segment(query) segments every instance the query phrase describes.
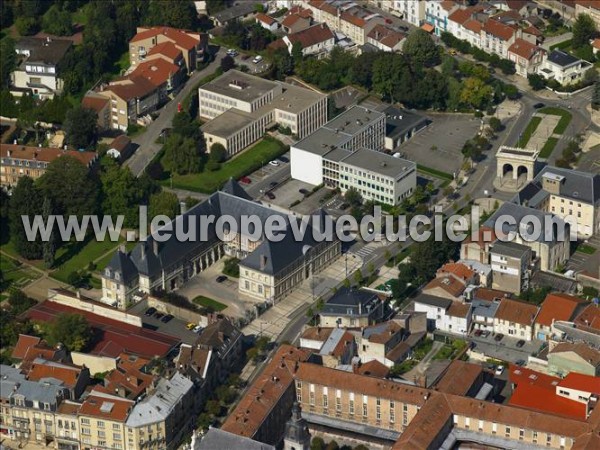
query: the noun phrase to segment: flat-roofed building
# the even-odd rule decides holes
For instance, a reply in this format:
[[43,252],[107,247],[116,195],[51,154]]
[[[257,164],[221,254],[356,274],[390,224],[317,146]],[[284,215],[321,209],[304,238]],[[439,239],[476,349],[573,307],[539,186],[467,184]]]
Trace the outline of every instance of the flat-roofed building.
[[529,268],[532,258],[532,252],[530,247],[512,242],[495,241],[490,250],[490,262],[492,269],[492,288],[502,290],[516,294],[520,294],[523,287],[529,278]]
[[326,122],[327,114],[327,99],[326,95],[307,89],[281,82],[267,80],[235,70],[231,70],[199,88],[199,117],[210,121],[202,126],[208,151],[215,142],[224,145],[230,157],[262,138],[266,130],[276,124],[289,129],[292,134],[302,138],[313,132]]

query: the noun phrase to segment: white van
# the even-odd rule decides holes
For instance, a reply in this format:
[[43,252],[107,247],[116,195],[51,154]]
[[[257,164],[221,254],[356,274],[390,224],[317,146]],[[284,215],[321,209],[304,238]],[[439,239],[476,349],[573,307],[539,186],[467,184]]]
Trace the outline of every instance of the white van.
[[258,55],[253,59],[253,63],[255,64],[259,64],[258,63],[262,62],[263,58],[262,56]]

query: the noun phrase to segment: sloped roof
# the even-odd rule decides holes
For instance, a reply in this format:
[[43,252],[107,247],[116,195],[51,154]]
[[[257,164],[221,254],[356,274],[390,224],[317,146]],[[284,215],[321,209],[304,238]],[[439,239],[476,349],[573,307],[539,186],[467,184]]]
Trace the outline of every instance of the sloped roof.
[[111,278],[112,276],[112,272],[117,272],[121,274],[122,280],[126,283],[135,278],[139,276],[137,269],[129,257],[127,253],[124,252],[119,248],[114,254],[109,262],[107,266],[111,271]]
[[487,33],[506,41],[510,40],[514,35],[516,31],[513,27],[503,24],[493,19],[488,19],[483,26],[483,30]]
[[275,19],[263,13],[257,13],[256,16],[256,20],[264,23],[270,26],[277,22]]
[[579,356],[594,367],[600,366],[600,351],[594,349],[584,343],[560,343],[549,352],[549,354],[555,354],[565,352],[573,352]]
[[162,42],[151,48],[149,52],[148,51],[148,56],[155,55],[163,55],[169,58],[174,61],[182,54],[181,50],[172,42]]
[[189,50],[193,49],[200,41],[182,30],[163,26],[161,27],[153,27],[146,30],[139,31],[129,42],[135,42],[159,35],[163,35],[175,43],[179,46]]
[[96,111],[97,113],[101,111],[105,108],[109,100],[110,99],[100,96],[96,94],[89,94],[91,95],[86,94],[82,100],[82,107]]
[[252,198],[245,190],[242,186],[231,178],[223,185],[221,189],[221,193],[222,192],[232,195],[236,197],[245,199],[252,200]]
[[37,345],[41,341],[41,337],[27,335],[23,334],[20,334],[17,343],[16,343],[11,356],[15,359],[23,359],[30,347]]
[[441,392],[457,395],[466,395],[478,381],[483,381],[483,369],[482,365],[469,363],[459,360],[453,360],[450,364],[439,380],[435,385],[435,389]]
[[34,147],[11,144],[0,144],[0,157],[8,157],[8,152],[11,152],[10,158],[34,161],[47,162],[49,163],[62,156],[69,156],[74,158],[82,163],[86,166],[89,166],[97,157],[97,153],[95,152],[67,150],[52,148]]
[[334,34],[328,26],[324,24],[317,24],[303,30],[287,35],[287,38],[293,46],[297,42],[301,44],[302,48],[307,48],[334,38]]
[[515,40],[515,42],[509,47],[508,52],[528,60],[532,58],[541,48],[529,42],[519,38]]
[[561,387],[583,391],[598,395],[600,394],[600,377],[592,376],[578,373],[574,372],[569,372],[566,377],[559,382],[559,386]]
[[117,96],[126,101],[137,98],[142,98],[156,91],[156,87],[152,82],[141,76],[133,76],[133,72],[128,79],[123,83],[115,84],[111,84],[105,88],[104,92],[108,91],[113,93]]
[[538,307],[532,304],[507,298],[503,298],[496,312],[495,318],[497,319],[530,326],[532,325],[538,312]]
[[600,307],[592,304],[587,307],[578,315],[574,321],[578,328],[579,327],[590,329],[596,332],[600,331]]
[[31,381],[39,381],[46,378],[53,378],[61,381],[66,387],[74,387],[77,382],[82,371],[81,367],[76,366],[64,363],[59,363],[45,360],[37,357],[33,362],[27,374],[27,378]]
[[147,80],[156,87],[159,87],[168,82],[169,79],[181,69],[179,66],[161,58],[154,59],[148,60],[140,63],[130,75],[133,80],[139,77],[143,78]]
[[561,293],[552,293],[547,295],[543,303],[542,303],[540,311],[536,319],[536,323],[546,326],[551,326],[555,320],[563,321],[567,321],[571,320],[578,306],[586,302],[586,301],[570,295]]
[[123,422],[126,420],[130,410],[135,403],[131,400],[123,399],[115,396],[103,394],[98,392],[92,391],[91,395],[88,396],[82,404],[79,412],[80,414],[94,417],[98,419],[104,419]]
[[382,363],[376,360],[372,360],[364,364],[361,364],[357,369],[357,373],[361,375],[370,376],[378,378],[385,378],[389,375],[390,369]]

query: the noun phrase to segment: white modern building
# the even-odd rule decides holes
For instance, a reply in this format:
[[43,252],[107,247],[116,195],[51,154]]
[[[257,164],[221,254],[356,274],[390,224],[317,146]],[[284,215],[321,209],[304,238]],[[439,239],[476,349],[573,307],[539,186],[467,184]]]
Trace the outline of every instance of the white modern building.
[[471,323],[471,304],[459,302],[444,298],[425,294],[422,294],[414,299],[414,311],[419,312],[426,313],[427,317],[427,327],[429,331],[438,330],[454,334],[464,335],[468,333]]
[[291,147],[291,177],[315,185],[325,185],[345,192],[351,188],[357,189],[365,199],[392,205],[396,204],[412,194],[416,186],[416,163],[382,153],[385,145],[385,114],[362,107],[355,106],[337,117],[315,132]]
[[538,72],[542,76],[549,80],[555,80],[561,84],[572,84],[580,81],[585,73],[592,65],[588,62],[577,58],[559,49],[555,49],[545,58]]

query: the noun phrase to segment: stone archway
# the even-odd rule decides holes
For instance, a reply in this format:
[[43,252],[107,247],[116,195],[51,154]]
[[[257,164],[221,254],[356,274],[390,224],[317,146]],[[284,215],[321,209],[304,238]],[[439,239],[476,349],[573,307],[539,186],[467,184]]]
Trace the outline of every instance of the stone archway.
[[526,149],[501,146],[496,155],[497,163],[497,174],[494,183],[494,187],[500,190],[512,192],[520,190],[524,185],[533,180],[535,173],[536,162],[539,155],[539,151],[532,149]]
[[518,166],[516,174],[515,179],[519,180],[524,174],[527,181],[529,179],[528,172],[529,174],[529,169],[525,166],[522,165]]
[[514,171],[514,167],[509,163],[507,163],[502,166],[502,177],[507,177],[512,178],[513,176]]

